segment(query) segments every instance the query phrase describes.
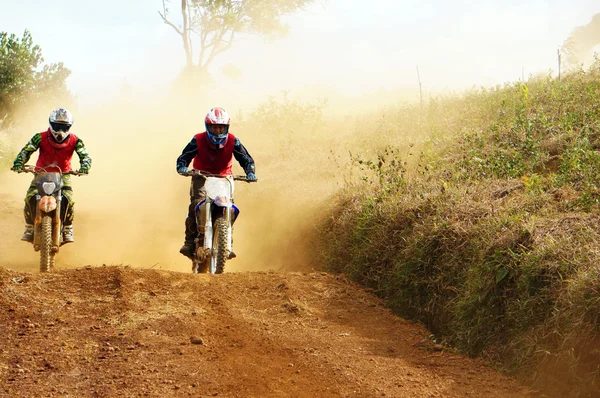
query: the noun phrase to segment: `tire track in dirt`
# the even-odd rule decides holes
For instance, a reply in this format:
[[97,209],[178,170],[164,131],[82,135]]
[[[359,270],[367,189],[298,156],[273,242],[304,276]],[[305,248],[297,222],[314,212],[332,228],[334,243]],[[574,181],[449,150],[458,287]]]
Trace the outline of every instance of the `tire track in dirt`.
[[119,267],[88,267],[45,274],[13,272],[0,267],[0,321],[3,328],[0,343],[0,396],[68,396],[89,397],[127,396],[322,397],[372,397],[376,396],[421,397],[449,397],[482,396],[492,397],[539,396],[515,381],[490,370],[484,363],[458,355],[423,342],[429,332],[421,326],[393,316],[377,298],[342,278],[323,273],[277,273],[273,272],[235,273],[212,276]]

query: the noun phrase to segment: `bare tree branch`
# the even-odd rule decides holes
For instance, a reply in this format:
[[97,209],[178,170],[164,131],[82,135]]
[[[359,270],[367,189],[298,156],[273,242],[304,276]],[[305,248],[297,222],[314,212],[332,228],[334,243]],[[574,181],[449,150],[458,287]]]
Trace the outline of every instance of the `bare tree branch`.
[[230,38],[226,41],[225,42],[225,46],[214,46],[212,51],[209,57],[206,62],[206,65],[208,65],[212,62],[216,55],[218,55],[228,50],[232,47],[234,40],[236,32],[235,31],[231,31]]
[[223,37],[227,31],[226,27],[222,25],[222,26],[219,32],[213,36],[213,38],[207,47],[211,48],[210,53],[204,65],[202,63],[202,59],[199,60],[199,64],[202,68],[202,66],[208,66],[214,58],[216,54],[215,52],[219,49]]
[[162,19],[164,23],[172,27],[179,35],[183,36],[183,32],[172,23],[166,19],[166,18],[159,10],[158,12]]
[[163,12],[158,11],[163,22],[170,26],[181,36],[186,56],[186,63],[188,67],[194,65],[194,40],[198,45],[199,52],[196,65],[202,69],[206,69],[214,61],[215,57],[230,49],[239,34],[257,34],[262,35],[283,34],[281,17],[316,1],[314,0],[224,0],[180,0],[181,14],[183,24],[179,28],[169,18],[168,11],[166,4],[170,0],[163,0]]

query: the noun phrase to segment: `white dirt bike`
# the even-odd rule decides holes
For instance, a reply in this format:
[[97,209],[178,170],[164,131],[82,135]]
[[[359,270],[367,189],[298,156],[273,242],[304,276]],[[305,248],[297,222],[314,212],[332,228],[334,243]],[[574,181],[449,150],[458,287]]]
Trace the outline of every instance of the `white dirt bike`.
[[206,180],[204,186],[206,198],[197,205],[195,209],[197,228],[194,253],[192,259],[192,269],[194,273],[203,273],[218,274],[223,273],[226,261],[232,258],[232,227],[240,211],[234,204],[234,181],[254,182],[248,180],[246,176],[223,176],[206,173],[196,170],[192,170],[185,176],[203,176]]

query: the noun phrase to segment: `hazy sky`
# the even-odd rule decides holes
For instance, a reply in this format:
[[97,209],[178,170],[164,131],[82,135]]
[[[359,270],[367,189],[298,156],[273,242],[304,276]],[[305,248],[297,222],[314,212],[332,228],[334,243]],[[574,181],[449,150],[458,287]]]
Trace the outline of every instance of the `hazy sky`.
[[[361,2],[352,0],[326,0],[305,11],[288,18],[292,30],[286,39],[270,42],[255,38],[241,40],[228,52],[217,58],[212,68],[218,86],[231,93],[276,93],[284,89],[298,89],[308,86],[326,85],[341,92],[354,95],[365,91],[386,88],[417,86],[416,67],[418,63],[425,89],[461,88],[477,85],[491,85],[519,79],[524,68],[526,75],[556,68],[556,50],[576,26],[587,24],[595,13],[600,12],[600,3],[596,0],[463,0],[457,1],[433,0],[374,0]],[[74,72],[68,81],[70,89],[85,103],[106,100],[127,81],[135,90],[145,92],[160,91],[185,62],[179,36],[161,21],[157,11],[163,6],[161,0],[95,1],[67,0],[1,0],[0,30],[21,35],[24,29],[31,30],[35,43],[41,45],[46,62],[63,62]],[[231,63],[243,71],[243,78],[234,81],[220,73],[220,67]]]

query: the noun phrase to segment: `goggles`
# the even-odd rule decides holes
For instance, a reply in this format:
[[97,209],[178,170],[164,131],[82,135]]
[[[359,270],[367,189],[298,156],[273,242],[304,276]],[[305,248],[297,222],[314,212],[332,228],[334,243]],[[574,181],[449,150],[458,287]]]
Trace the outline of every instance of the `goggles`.
[[71,127],[71,125],[69,124],[57,123],[51,122],[50,124],[53,130],[55,131],[59,131],[68,132]]

